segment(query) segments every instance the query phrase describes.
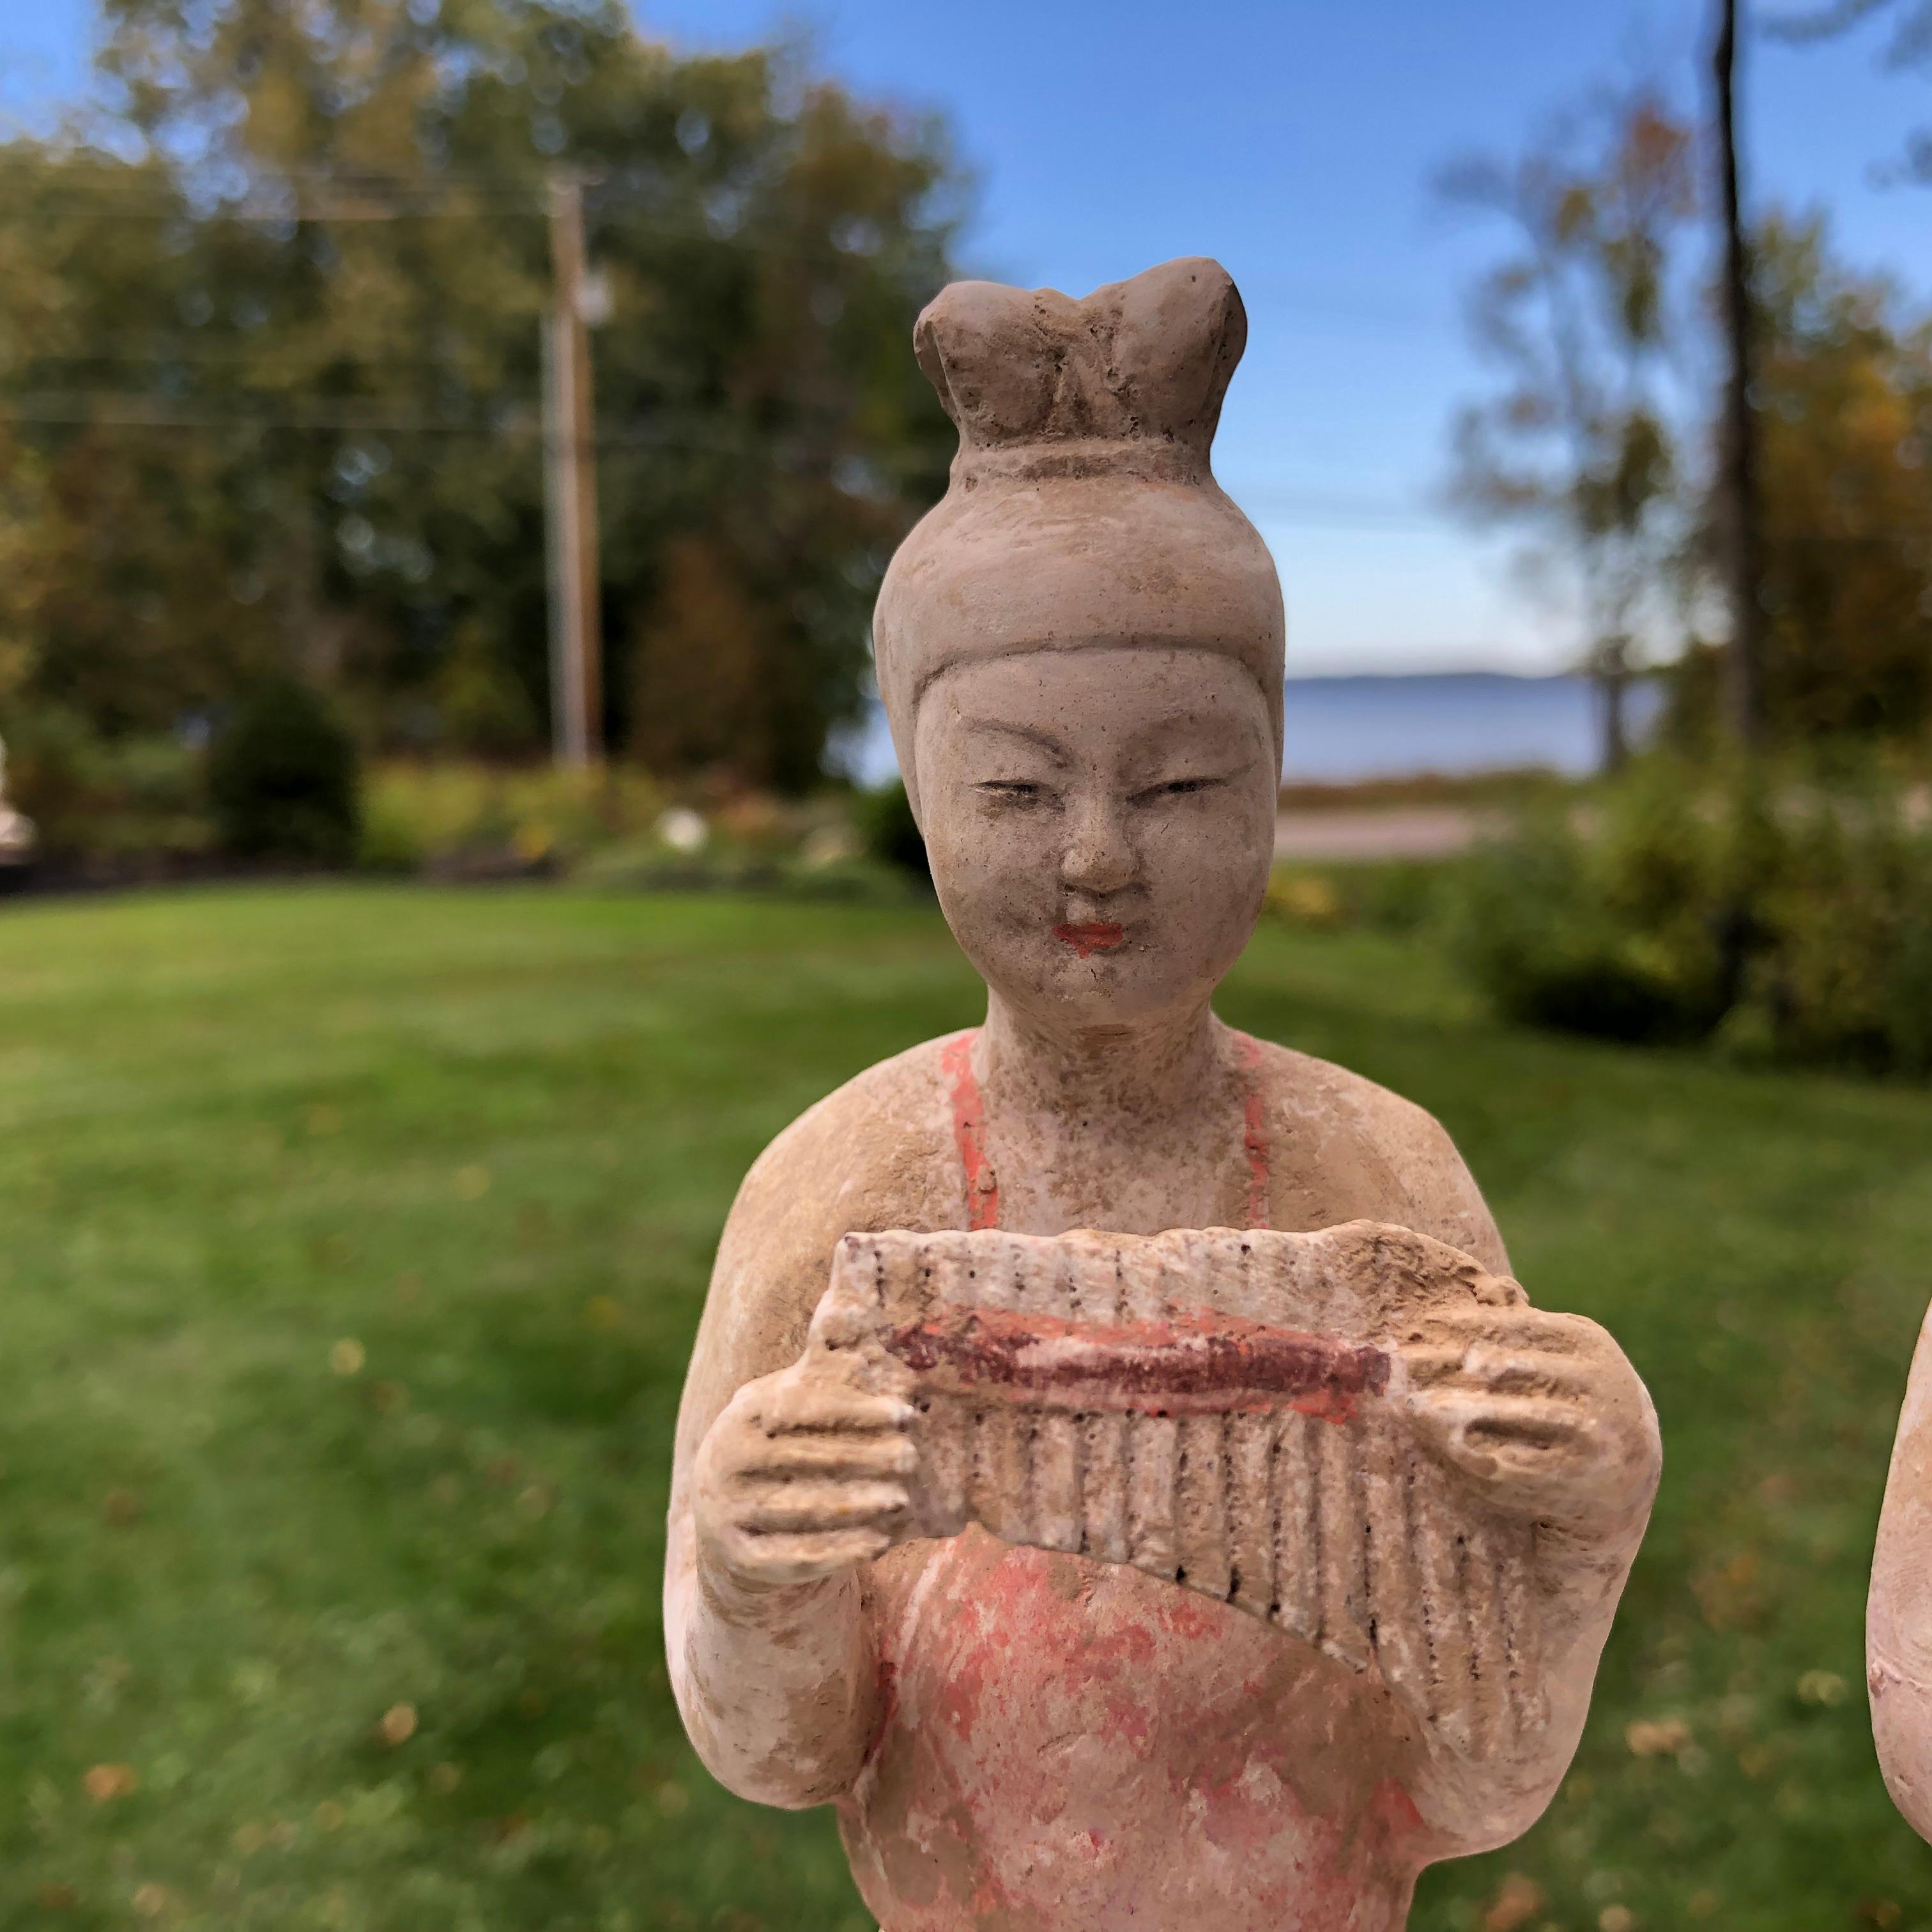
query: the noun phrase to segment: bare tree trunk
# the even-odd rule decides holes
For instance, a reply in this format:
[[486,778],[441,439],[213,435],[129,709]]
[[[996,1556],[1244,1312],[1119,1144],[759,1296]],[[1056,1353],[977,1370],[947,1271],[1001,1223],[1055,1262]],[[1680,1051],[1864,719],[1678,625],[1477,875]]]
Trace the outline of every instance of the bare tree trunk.
[[1614,777],[1628,765],[1630,754],[1628,716],[1628,667],[1623,639],[1607,640],[1600,650],[1594,676],[1601,709],[1601,767],[1604,775]]
[[1756,488],[1756,436],[1750,396],[1753,326],[1748,264],[1742,213],[1736,106],[1738,0],[1718,0],[1719,22],[1713,58],[1725,238],[1722,283],[1724,315],[1729,362],[1722,421],[1719,497],[1732,632],[1727,661],[1727,699],[1732,729],[1741,746],[1754,749],[1762,737],[1764,709],[1762,609],[1759,597],[1761,543]]

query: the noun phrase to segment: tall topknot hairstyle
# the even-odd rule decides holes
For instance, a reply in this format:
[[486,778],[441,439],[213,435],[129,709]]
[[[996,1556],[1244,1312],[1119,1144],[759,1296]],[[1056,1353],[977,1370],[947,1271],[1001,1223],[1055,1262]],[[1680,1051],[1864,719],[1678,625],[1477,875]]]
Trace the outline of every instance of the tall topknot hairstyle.
[[934,680],[962,662],[1016,652],[1123,645],[1206,650],[1233,657],[1256,677],[1280,742],[1284,626],[1279,580],[1260,536],[1214,482],[1209,457],[1226,386],[1246,344],[1246,314],[1235,284],[1217,262],[1195,257],[1173,261],[1076,301],[1054,290],[1025,291],[982,281],[951,284],[922,314],[914,331],[917,360],[960,432],[946,495],[908,536],[890,566],[874,612],[874,638],[879,685],[915,807],[914,724],[920,699]]

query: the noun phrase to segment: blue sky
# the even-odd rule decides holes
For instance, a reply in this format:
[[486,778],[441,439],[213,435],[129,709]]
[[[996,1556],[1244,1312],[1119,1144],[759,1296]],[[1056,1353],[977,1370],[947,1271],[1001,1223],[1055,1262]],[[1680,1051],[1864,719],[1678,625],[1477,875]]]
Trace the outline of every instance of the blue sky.
[[[1485,380],[1464,343],[1460,293],[1498,238],[1432,206],[1428,178],[1442,161],[1473,148],[1504,148],[1600,79],[1636,71],[1664,73],[1688,90],[1701,77],[1706,14],[1701,4],[1552,5],[1550,0],[1371,0],[1157,6],[1146,0],[822,0],[802,8],[758,0],[644,0],[644,28],[686,46],[730,46],[783,29],[808,35],[818,64],[867,92],[945,113],[979,184],[965,253],[974,272],[1077,293],[1179,254],[1218,256],[1241,284],[1250,316],[1250,346],[1223,421],[1216,469],[1274,548],[1289,606],[1291,670],[1304,673],[1484,666],[1533,670],[1564,668],[1576,647],[1566,622],[1517,589],[1502,544],[1476,538],[1432,508],[1451,412]],[[1886,188],[1876,177],[1915,125],[1932,122],[1932,79],[1882,70],[1882,30],[1869,28],[1840,43],[1802,50],[1763,44],[1750,52],[1746,115],[1753,187],[1758,195],[1827,206],[1845,252],[1932,292],[1932,188]],[[84,85],[88,9],[70,0],[0,0],[0,111],[31,118]]]

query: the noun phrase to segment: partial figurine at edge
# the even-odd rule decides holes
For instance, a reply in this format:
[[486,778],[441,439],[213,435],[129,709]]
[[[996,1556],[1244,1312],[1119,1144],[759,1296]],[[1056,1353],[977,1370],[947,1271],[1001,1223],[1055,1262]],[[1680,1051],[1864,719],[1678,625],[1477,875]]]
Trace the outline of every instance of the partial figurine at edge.
[[1346,1070],[1229,1029],[1209,1004],[1257,920],[1271,859],[1283,706],[1283,604],[1267,550],[1210,476],[1208,450],[1246,326],[1238,293],[1218,264],[1177,260],[1079,300],[976,282],[946,288],[919,320],[916,352],[961,433],[949,491],[895,556],[875,613],[877,676],[946,919],[990,992],[984,1025],[876,1065],[805,1114],[754,1165],[724,1233],[679,1420],[665,1595],[671,1680],[693,1744],[728,1788],[772,1806],[835,1804],[856,1885],[886,1932],[1399,1928],[1424,1866],[1509,1841],[1539,1816],[1568,1766],[1660,1467],[1654,1412],[1633,1369],[1598,1326],[1529,1306],[1476,1187],[1443,1130],[1420,1109]]
[[1928,1312],[1912,1362],[1878,1526],[1866,1621],[1868,1685],[1875,1746],[1885,1781],[1899,1810],[1922,1837],[1932,1841],[1932,1310]]

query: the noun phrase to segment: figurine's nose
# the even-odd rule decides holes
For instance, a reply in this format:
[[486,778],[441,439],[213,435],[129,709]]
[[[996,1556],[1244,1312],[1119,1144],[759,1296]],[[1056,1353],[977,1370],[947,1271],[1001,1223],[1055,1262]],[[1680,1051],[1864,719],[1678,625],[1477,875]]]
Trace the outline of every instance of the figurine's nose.
[[1060,868],[1061,884],[1071,890],[1094,895],[1112,893],[1134,882],[1139,866],[1123,815],[1104,799],[1080,802],[1072,813],[1067,843],[1063,851]]

